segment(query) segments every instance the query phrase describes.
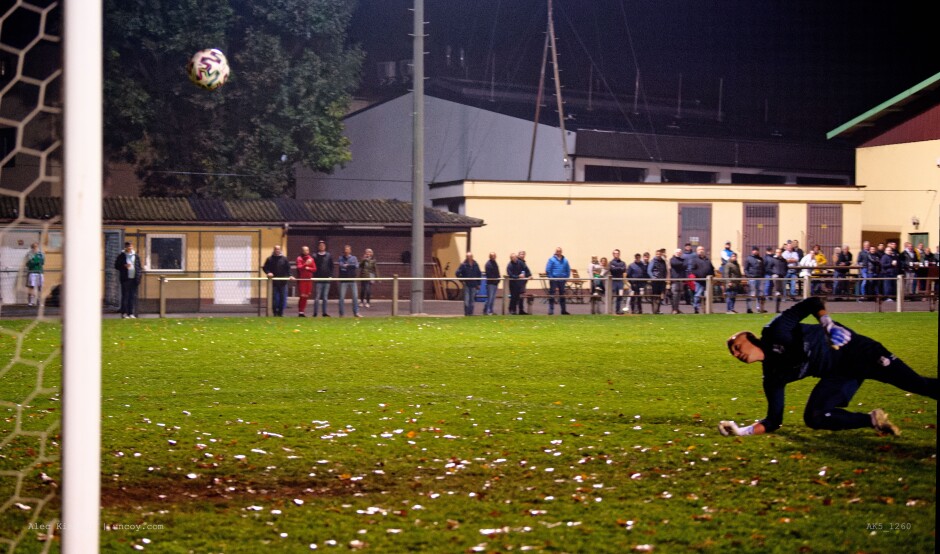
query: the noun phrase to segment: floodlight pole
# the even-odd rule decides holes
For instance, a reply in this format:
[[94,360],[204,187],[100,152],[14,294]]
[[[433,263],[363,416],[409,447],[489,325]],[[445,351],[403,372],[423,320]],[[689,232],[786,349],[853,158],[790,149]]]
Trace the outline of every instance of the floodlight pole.
[[410,301],[410,310],[412,314],[423,313],[424,281],[424,230],[425,226],[424,215],[424,69],[424,0],[414,0],[413,61],[413,99],[414,105],[413,128],[413,163],[412,202],[413,206],[411,271],[412,275]]
[[101,368],[102,239],[103,79],[102,0],[85,0],[81,2],[64,2],[63,55],[64,108],[63,113],[63,226],[64,232],[63,251],[62,456],[62,551],[68,554],[98,551],[100,522]]

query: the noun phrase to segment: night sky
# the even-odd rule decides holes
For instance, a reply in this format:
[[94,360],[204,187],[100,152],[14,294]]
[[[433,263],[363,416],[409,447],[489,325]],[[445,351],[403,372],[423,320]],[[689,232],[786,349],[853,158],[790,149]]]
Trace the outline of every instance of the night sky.
[[[594,88],[632,94],[638,69],[642,77],[644,95],[650,99],[676,99],[681,75],[683,103],[700,102],[702,106],[717,106],[721,78],[723,110],[753,111],[786,121],[790,125],[812,126],[822,134],[940,71],[940,34],[919,3],[830,0],[554,0],[562,83],[569,89],[587,89],[593,71]],[[464,49],[466,63],[457,76],[488,80],[494,58],[496,81],[537,85],[547,12],[546,0],[425,0],[427,77],[454,74],[460,47]],[[350,35],[368,54],[363,77],[375,78],[375,62],[411,58],[412,0],[360,0]],[[445,68],[446,46],[452,46],[451,68]]]

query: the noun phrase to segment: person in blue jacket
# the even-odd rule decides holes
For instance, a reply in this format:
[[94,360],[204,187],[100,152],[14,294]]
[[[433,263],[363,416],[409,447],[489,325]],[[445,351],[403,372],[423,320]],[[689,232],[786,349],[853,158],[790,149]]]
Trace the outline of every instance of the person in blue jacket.
[[557,247],[553,256],[549,258],[546,264],[546,274],[549,279],[549,306],[548,315],[554,314],[555,297],[558,296],[558,301],[560,305],[562,315],[570,315],[566,308],[565,292],[566,280],[571,276],[570,266],[568,260],[564,257],[563,252],[561,247]]
[[[733,421],[720,421],[719,428],[720,434],[742,436],[773,432],[782,426],[785,404],[785,386],[809,376],[820,378],[810,395],[803,415],[805,424],[813,429],[842,430],[871,427],[883,434],[900,435],[900,429],[888,419],[888,414],[879,408],[867,413],[846,410],[854,395],[866,379],[873,379],[919,395],[938,399],[938,379],[918,374],[878,342],[831,320],[821,297],[810,297],[787,309],[765,326],[759,339],[750,331],[742,331],[728,339],[727,345],[732,356],[745,363],[761,362],[763,369],[763,388],[768,404],[766,417],[753,424],[740,427]],[[800,323],[811,314],[817,318],[819,325]]]
[[464,305],[465,316],[472,316],[474,311],[474,304],[476,295],[481,283],[482,272],[478,264],[475,260],[471,252],[467,252],[464,262],[458,268],[455,274],[457,278],[463,279]]

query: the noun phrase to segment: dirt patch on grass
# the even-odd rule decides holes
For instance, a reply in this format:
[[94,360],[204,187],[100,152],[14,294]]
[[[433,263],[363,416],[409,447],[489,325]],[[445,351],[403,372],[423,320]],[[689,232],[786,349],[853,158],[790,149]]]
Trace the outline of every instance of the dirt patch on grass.
[[295,499],[350,496],[367,491],[361,483],[342,479],[325,482],[307,482],[293,481],[254,483],[232,478],[217,478],[205,479],[174,479],[160,478],[141,483],[125,484],[103,482],[101,492],[101,505],[105,508],[123,508],[142,505],[172,505],[180,503],[205,502],[219,504],[249,502],[291,502]]

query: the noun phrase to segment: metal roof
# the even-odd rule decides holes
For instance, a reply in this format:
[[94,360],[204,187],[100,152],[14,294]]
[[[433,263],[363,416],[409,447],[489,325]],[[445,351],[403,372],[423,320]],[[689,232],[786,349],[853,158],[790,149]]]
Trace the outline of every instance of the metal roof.
[[[339,225],[390,226],[403,227],[412,225],[412,203],[395,200],[300,200],[288,198],[247,200],[150,197],[109,197],[103,199],[103,222],[108,224],[263,225],[281,225],[286,224],[310,227],[326,227]],[[62,198],[26,196],[22,208],[18,196],[0,196],[0,221],[14,221],[22,216],[28,219],[48,220],[62,216]],[[434,228],[464,229],[483,226],[483,220],[427,207],[425,211],[425,225]]]
[[[894,120],[900,112],[911,110],[930,93],[940,89],[940,72],[878,105],[826,134],[828,139],[853,135],[862,130],[873,127],[877,124],[885,123],[886,119]],[[887,124],[891,124],[890,120]]]
[[657,135],[580,130],[578,134],[576,153],[577,157],[586,157],[666,163],[687,163],[717,166],[830,173],[834,172],[847,173],[851,171],[854,159],[854,149],[842,145],[810,144],[790,142],[772,142],[734,139]]

